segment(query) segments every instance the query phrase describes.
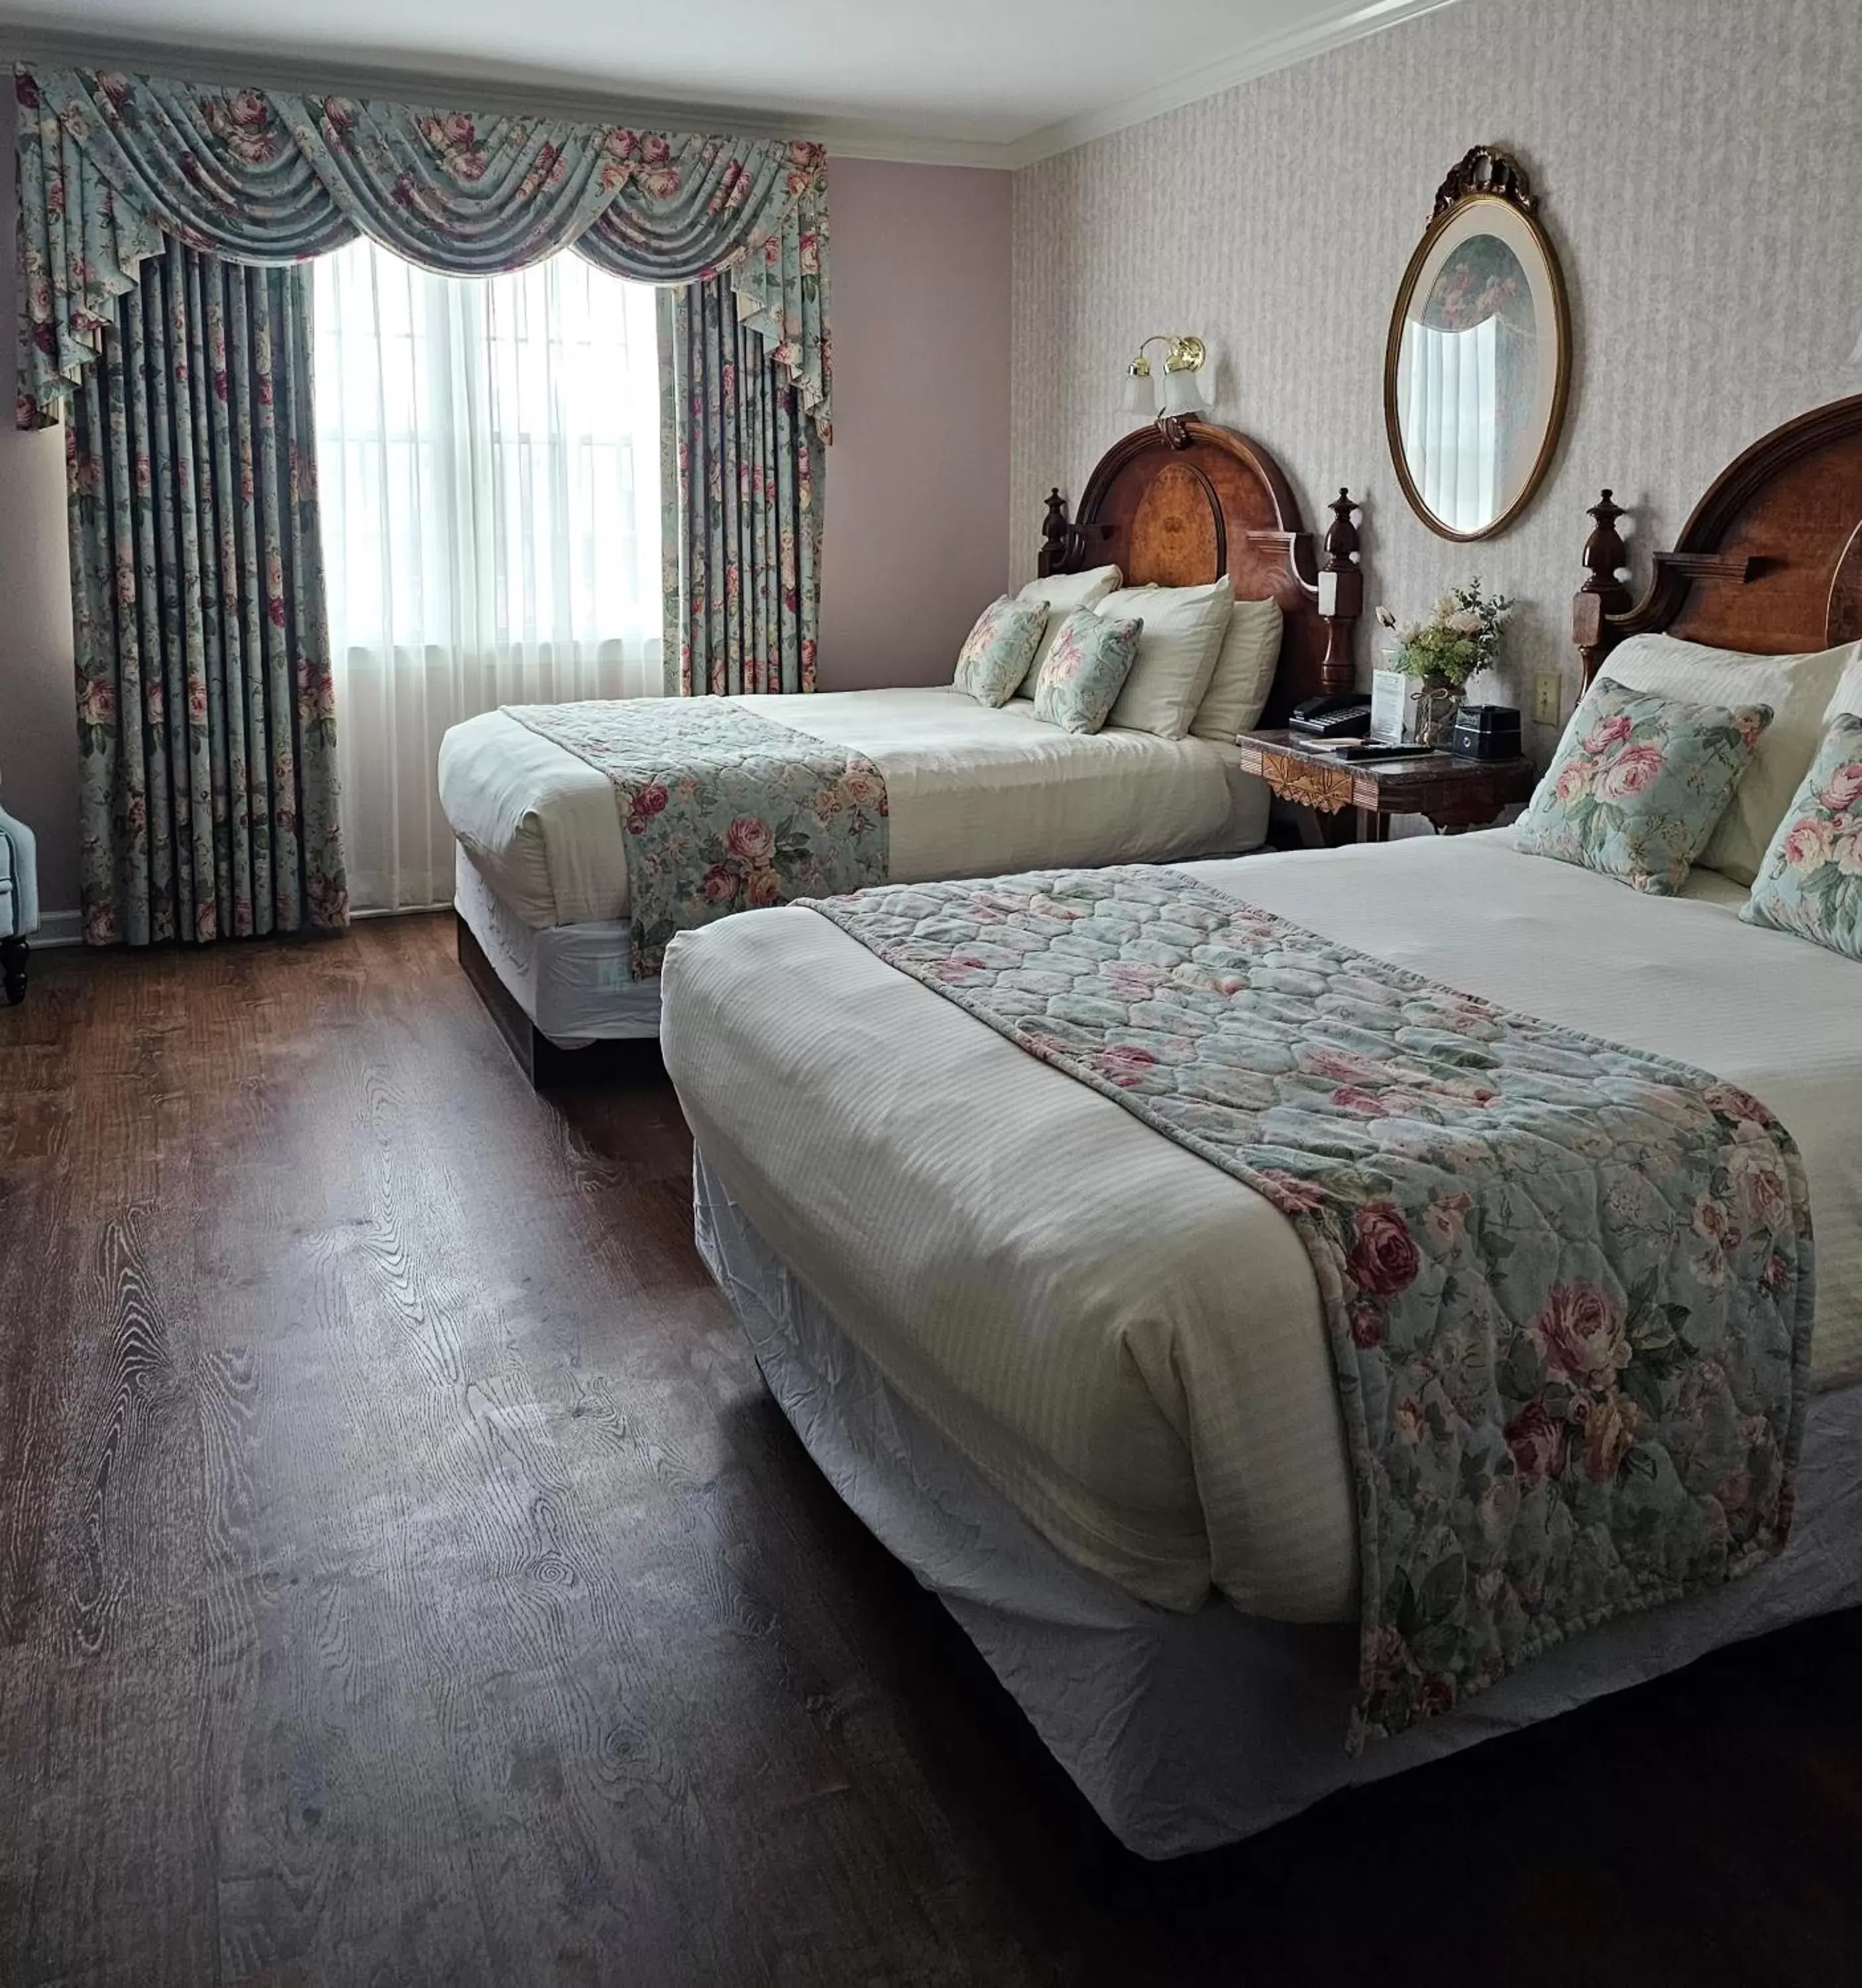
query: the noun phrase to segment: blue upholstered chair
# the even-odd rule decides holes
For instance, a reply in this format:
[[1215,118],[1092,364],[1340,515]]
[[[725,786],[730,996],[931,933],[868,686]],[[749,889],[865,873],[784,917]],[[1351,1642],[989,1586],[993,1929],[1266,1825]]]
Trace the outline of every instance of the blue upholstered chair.
[[16,1004],[24,999],[27,985],[28,935],[37,929],[39,921],[34,837],[31,830],[0,808],[0,979],[8,1003]]

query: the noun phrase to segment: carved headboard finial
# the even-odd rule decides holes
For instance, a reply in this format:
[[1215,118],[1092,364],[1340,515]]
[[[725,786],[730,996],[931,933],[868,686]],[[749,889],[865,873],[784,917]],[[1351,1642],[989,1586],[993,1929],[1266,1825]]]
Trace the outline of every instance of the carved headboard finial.
[[1360,551],[1360,534],[1353,515],[1361,508],[1351,498],[1347,487],[1340,486],[1337,498],[1327,505],[1334,520],[1326,532],[1323,544],[1326,554],[1325,571],[1337,572],[1350,569],[1357,563]]
[[1323,541],[1325,557],[1313,590],[1316,606],[1328,628],[1326,651],[1320,667],[1321,686],[1325,692],[1349,692],[1357,682],[1353,634],[1363,608],[1364,574],[1359,561],[1360,533],[1353,514],[1361,509],[1351,497],[1347,487],[1340,486],[1338,496],[1327,505],[1333,517]]
[[1620,637],[1620,631],[1610,627],[1609,617],[1625,613],[1633,598],[1622,577],[1629,564],[1628,550],[1616,526],[1626,512],[1614,502],[1612,490],[1606,488],[1588,512],[1594,526],[1585,543],[1581,558],[1587,575],[1573,601],[1573,637],[1582,658],[1584,688],[1588,688],[1610,649]]
[[1585,543],[1582,558],[1589,577],[1584,584],[1588,590],[1595,592],[1617,582],[1628,564],[1627,547],[1616,529],[1617,522],[1627,513],[1614,502],[1613,490],[1605,487],[1597,503],[1589,508],[1587,514],[1594,520],[1594,528]]
[[1042,529],[1042,546],[1038,560],[1037,572],[1044,578],[1065,571],[1071,547],[1072,530],[1068,516],[1067,501],[1056,487],[1052,488],[1046,502],[1046,512]]
[[1475,194],[1489,194],[1505,199],[1529,215],[1535,211],[1539,202],[1524,169],[1512,154],[1494,146],[1474,146],[1447,175],[1435,197],[1432,215],[1438,217],[1462,199]]

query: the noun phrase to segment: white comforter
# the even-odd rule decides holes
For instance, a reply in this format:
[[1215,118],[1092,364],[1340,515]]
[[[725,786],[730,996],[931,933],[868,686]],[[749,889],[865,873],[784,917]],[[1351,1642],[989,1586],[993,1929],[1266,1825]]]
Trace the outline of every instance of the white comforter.
[[[1195,738],[1171,742],[1141,732],[1110,729],[1086,737],[1036,720],[1026,699],[995,711],[946,686],[744,699],[773,721],[873,759],[887,781],[890,806],[890,874],[895,881],[920,881],[1049,866],[1091,866],[1120,860],[1166,860],[1252,849],[1265,833],[1267,790],[1239,768],[1235,752]],[[502,902],[533,928],[626,918],[628,881],[614,789],[603,774],[499,712],[451,728],[441,742],[439,797],[452,830]]]
[[[1356,1577],[1352,1486],[1309,1259],[1289,1224],[1253,1192],[893,969],[819,915],[792,907],[737,918],[676,940],[665,963],[663,1049],[700,1145],[762,1233],[907,1396],[1066,1554],[1151,1601],[1187,1609],[1218,1587],[1246,1611],[1293,1621],[1350,1618]],[[1813,1372],[1822,1388],[1862,1380],[1862,965],[1735,918],[1744,892],[1704,872],[1681,899],[1650,898],[1586,871],[1518,853],[1502,832],[1184,867],[1195,875],[1378,956],[1512,1008],[1694,1064],[1750,1088],[1776,1111],[1800,1143],[1813,1192],[1820,1293]]]

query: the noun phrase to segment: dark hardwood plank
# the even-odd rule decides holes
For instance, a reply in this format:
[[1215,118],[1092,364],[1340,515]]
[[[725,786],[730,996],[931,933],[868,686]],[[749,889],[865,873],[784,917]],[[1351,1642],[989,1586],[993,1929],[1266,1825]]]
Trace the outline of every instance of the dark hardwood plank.
[[689,1241],[689,1139],[650,1049],[554,1100],[533,1093],[455,961],[447,920],[372,922],[340,940],[92,958],[46,953],[25,1008],[0,1011],[0,1984],[532,1983],[1346,1983],[1438,1980],[1447,1962],[1418,1901],[1450,1916],[1460,1969],[1514,1983],[1847,1979],[1862,1927],[1862,1624],[1839,1618],[1719,1655],[1669,1681],[1315,1810],[1249,1845],[1160,1871],[1111,1845],[951,1621],[840,1505],[776,1410]]

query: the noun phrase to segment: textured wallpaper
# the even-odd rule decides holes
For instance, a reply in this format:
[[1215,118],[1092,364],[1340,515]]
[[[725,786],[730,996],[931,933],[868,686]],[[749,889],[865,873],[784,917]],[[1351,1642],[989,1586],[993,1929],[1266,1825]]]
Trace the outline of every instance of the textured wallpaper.
[[[1459,0],[1461,3],[1025,170],[1015,179],[1012,396],[1012,566],[1018,580],[1032,573],[1048,486],[1076,494],[1096,457],[1128,424],[1117,407],[1124,363],[1144,333],[1193,330],[1215,350],[1216,417],[1262,440],[1283,462],[1312,524],[1341,482],[1366,498],[1369,600],[1419,611],[1448,580],[1474,573],[1521,598],[1500,697],[1530,711],[1530,674],[1553,666],[1565,672],[1566,710],[1578,677],[1566,631],[1590,502],[1613,484],[1643,549],[1668,543],[1712,476],[1748,441],[1801,408],[1862,389],[1862,369],[1850,360],[1862,328],[1862,13],[1857,0]],[[1530,173],[1571,294],[1576,347],[1571,401],[1560,451],[1530,507],[1500,538],[1465,546],[1435,538],[1409,510],[1388,462],[1381,403],[1384,343],[1397,287],[1448,167],[1478,141],[1515,150]],[[1360,669],[1369,669],[1369,628],[1360,630]]]

